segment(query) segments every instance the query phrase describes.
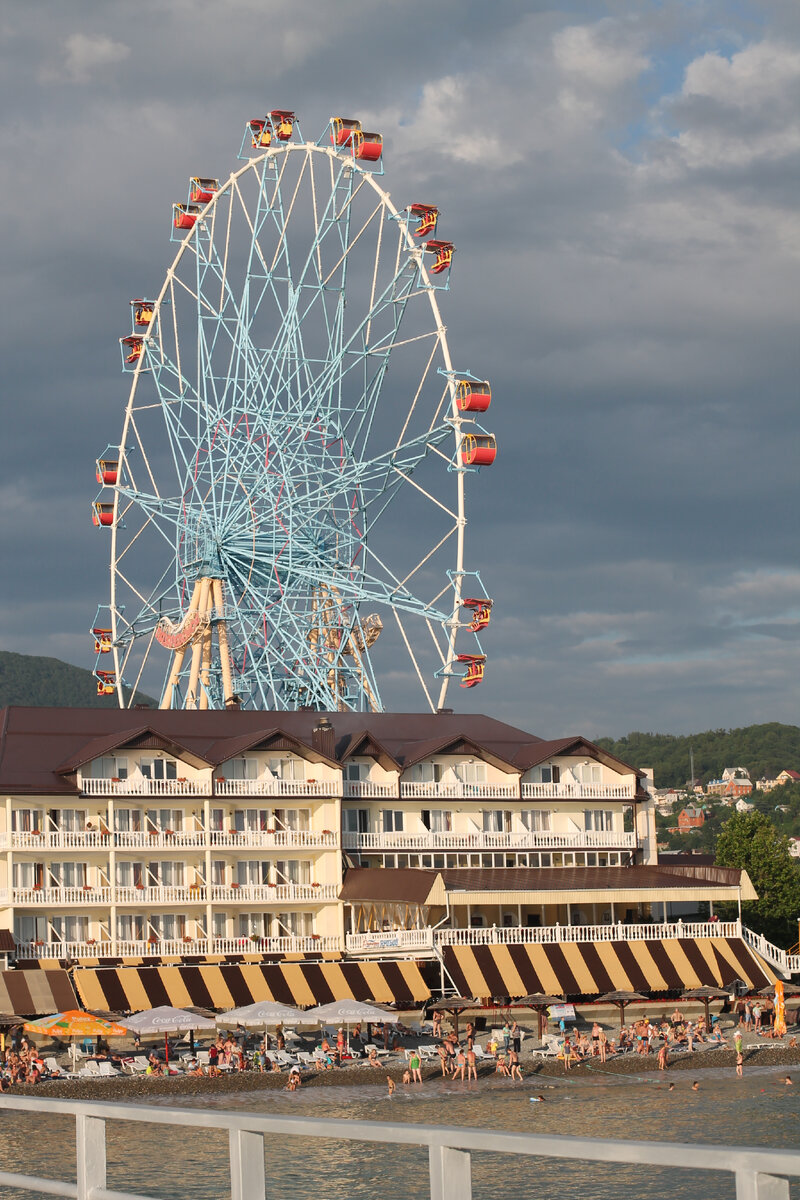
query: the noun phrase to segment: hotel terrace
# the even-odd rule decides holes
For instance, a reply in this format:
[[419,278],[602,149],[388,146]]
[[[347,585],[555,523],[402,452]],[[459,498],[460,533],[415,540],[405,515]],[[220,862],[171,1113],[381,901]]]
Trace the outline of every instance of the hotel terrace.
[[[745,872],[657,863],[653,802],[642,774],[579,736],[546,741],[482,715],[71,709],[19,708],[0,712],[0,926],[19,965],[86,967],[213,963],[343,962],[373,958],[430,962],[445,990],[468,979],[456,963],[458,947],[580,945],[681,942],[706,936],[714,903],[756,897]],[[734,947],[727,959],[737,978],[764,968],[736,919],[717,931]]]

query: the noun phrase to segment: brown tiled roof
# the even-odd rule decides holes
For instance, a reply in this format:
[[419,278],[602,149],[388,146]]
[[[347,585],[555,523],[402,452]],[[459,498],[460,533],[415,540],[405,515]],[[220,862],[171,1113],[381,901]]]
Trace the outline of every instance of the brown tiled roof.
[[[223,761],[230,753],[230,747],[277,729],[311,747],[313,729],[323,714],[312,711],[276,712],[207,710],[149,710],[145,713],[116,709],[50,708],[14,706],[0,711],[0,789],[25,794],[75,794],[75,783],[56,773],[60,768],[85,761],[87,752],[96,756],[150,728],[204,761]],[[399,765],[425,742],[440,743],[463,737],[510,764],[525,749],[531,751],[541,740],[522,730],[481,714],[433,713],[332,713],[327,714],[334,731],[339,762],[355,735],[367,731]]]
[[365,868],[352,868],[347,871],[340,894],[341,899],[348,902],[367,901],[382,901],[402,903],[424,903],[429,895],[440,872],[433,870],[406,868],[395,869]]
[[579,735],[571,737],[539,742],[521,747],[513,761],[518,770],[524,770],[543,762],[554,756],[572,754],[592,759],[621,772],[628,773],[635,769],[607,751]]

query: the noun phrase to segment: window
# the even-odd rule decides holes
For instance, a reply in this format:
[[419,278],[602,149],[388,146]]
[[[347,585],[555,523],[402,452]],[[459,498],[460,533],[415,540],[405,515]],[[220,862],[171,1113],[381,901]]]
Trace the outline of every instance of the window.
[[246,810],[235,810],[233,818],[233,827],[236,832],[263,832],[274,826],[269,809],[248,809]]
[[48,935],[47,917],[43,916],[26,915],[15,917],[14,924],[14,936],[18,943],[41,941],[47,941]]
[[421,821],[424,827],[432,832],[437,833],[452,832],[452,812],[448,810],[423,810],[421,813]]
[[121,861],[117,863],[116,872],[116,882],[118,887],[135,888],[144,884],[144,864],[140,862]]
[[266,885],[269,881],[269,862],[256,860],[241,860],[236,863],[235,880],[240,886],[251,885]]
[[287,831],[304,832],[310,830],[310,809],[276,809],[274,814],[276,827]]
[[183,809],[148,809],[147,814],[147,831],[162,832],[169,830],[173,832],[182,831],[183,827]]
[[134,914],[127,914],[118,916],[117,923],[117,939],[124,941],[142,941],[146,939],[145,923],[145,919],[142,915]]
[[285,757],[286,758],[269,758],[269,771],[275,778],[286,781],[297,780],[301,781],[305,779],[305,761],[301,759]]
[[53,828],[60,831],[71,832],[80,832],[86,828],[86,810],[62,809],[55,809],[50,811],[50,821]]
[[42,820],[43,814],[41,810],[29,809],[16,809],[12,811],[12,831],[17,832],[31,832],[35,829],[41,831],[43,822]]
[[22,861],[13,863],[13,887],[28,889],[42,885],[43,875],[43,864]]
[[309,937],[313,932],[313,922],[311,913],[298,912],[278,913],[279,936],[290,936]]
[[432,783],[437,783],[441,782],[445,768],[443,764],[439,762],[426,761],[412,765],[410,769],[410,779],[415,782]]
[[211,884],[214,886],[225,886],[225,878],[226,862],[223,860],[213,860],[211,864]]
[[354,782],[366,781],[369,776],[371,764],[360,762],[348,762],[344,768],[344,780]]
[[258,761],[254,758],[236,758],[228,761],[222,765],[222,769],[226,778],[234,780],[256,780],[258,776]]
[[470,920],[470,926],[476,928],[480,928],[484,927],[484,919],[483,915],[479,914],[472,914]]
[[483,831],[486,833],[509,832],[511,829],[511,812],[500,810],[485,810],[482,815],[483,817]]
[[149,862],[147,869],[148,878],[144,881],[150,886],[177,887],[183,886],[185,881],[185,863],[180,861]]
[[151,780],[177,780],[177,763],[175,759],[154,758],[142,758],[140,764],[140,768],[143,778]]
[[270,919],[268,915],[264,913],[252,912],[254,913],[240,913],[238,917],[238,937],[243,938],[260,938],[269,936]]
[[307,860],[278,860],[275,865],[277,884],[309,884],[311,880],[311,863]]
[[383,832],[403,832],[403,810],[382,810]]
[[345,833],[365,833],[369,831],[369,809],[343,808],[343,828]]
[[[106,756],[93,760],[88,766],[88,777],[106,779],[117,778],[124,781],[128,776],[128,758]],[[82,773],[87,775],[87,771],[85,767]]]
[[576,769],[577,776],[580,782],[584,784],[600,784],[602,781],[602,769],[600,764],[596,763],[581,763]]
[[586,831],[609,832],[613,830],[613,811],[609,810],[587,810],[584,812],[585,826]]
[[122,809],[115,809],[114,818],[116,831],[121,832],[141,832],[143,825],[142,819],[143,815],[140,809]]
[[220,832],[224,831],[224,809],[213,808],[209,810],[210,830],[213,832]]
[[536,767],[531,770],[531,778],[533,782],[550,783],[560,783],[560,766],[553,764],[548,764]]
[[463,784],[480,784],[486,782],[486,764],[482,762],[465,761],[460,763],[456,764],[455,769],[456,776]]
[[151,917],[151,924],[160,938],[167,940],[176,940],[181,939],[185,936],[186,926],[186,917],[182,914],[164,914]]
[[53,941],[62,942],[85,942],[88,938],[89,923],[87,916],[70,915],[68,916],[54,916],[51,921]]
[[227,938],[228,934],[228,914],[221,912],[214,912],[212,915],[212,937],[222,939]]
[[551,829],[551,810],[523,810],[520,814],[523,826],[528,832],[549,832]]
[[67,861],[62,863],[56,862],[51,863],[48,869],[50,877],[47,882],[47,886],[60,887],[82,888],[87,883],[87,868],[85,863]]

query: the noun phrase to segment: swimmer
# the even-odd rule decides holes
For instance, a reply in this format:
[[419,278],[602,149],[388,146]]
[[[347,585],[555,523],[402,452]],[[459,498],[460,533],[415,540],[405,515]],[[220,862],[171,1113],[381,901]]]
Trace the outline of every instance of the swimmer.
[[699,1092],[699,1081],[694,1081],[691,1086],[691,1090],[695,1092]]
[[411,1083],[411,1070],[407,1067],[404,1072],[402,1078],[402,1084],[406,1085]]
[[670,1083],[667,1090],[670,1092],[674,1091],[675,1087],[675,1083]]
[[529,1099],[531,1103],[545,1102],[545,1098],[542,1094],[534,1097],[530,1097]]
[[736,1055],[736,1075],[741,1078],[743,1075],[743,1055],[740,1050]]
[[791,1076],[787,1075],[783,1080],[784,1086],[793,1086],[793,1082]]
[[393,1096],[396,1089],[396,1086],[393,1079],[389,1076],[387,1076],[388,1093],[389,1097]]

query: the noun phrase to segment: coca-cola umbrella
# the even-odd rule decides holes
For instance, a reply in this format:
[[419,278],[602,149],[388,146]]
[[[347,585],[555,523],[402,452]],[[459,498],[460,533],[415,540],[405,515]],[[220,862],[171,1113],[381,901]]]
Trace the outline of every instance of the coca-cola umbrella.
[[273,1001],[261,1001],[221,1013],[216,1018],[217,1025],[222,1026],[238,1025],[247,1028],[252,1027],[263,1028],[266,1042],[268,1028],[281,1026],[287,1023],[298,1024],[308,1020],[306,1013],[299,1009]]
[[169,1060],[168,1034],[173,1033],[193,1033],[198,1030],[216,1030],[215,1021],[185,1010],[168,1006],[160,1006],[152,1009],[141,1011],[126,1019],[123,1023],[127,1030],[140,1036],[145,1036],[164,1033],[165,1042],[165,1053],[167,1061]]
[[362,1022],[372,1024],[377,1022],[386,1023],[392,1015],[386,1010],[367,1003],[351,999],[345,999],[328,1003],[306,1011],[302,1016],[305,1023],[325,1025],[330,1024],[347,1030],[348,1047],[350,1025]]

